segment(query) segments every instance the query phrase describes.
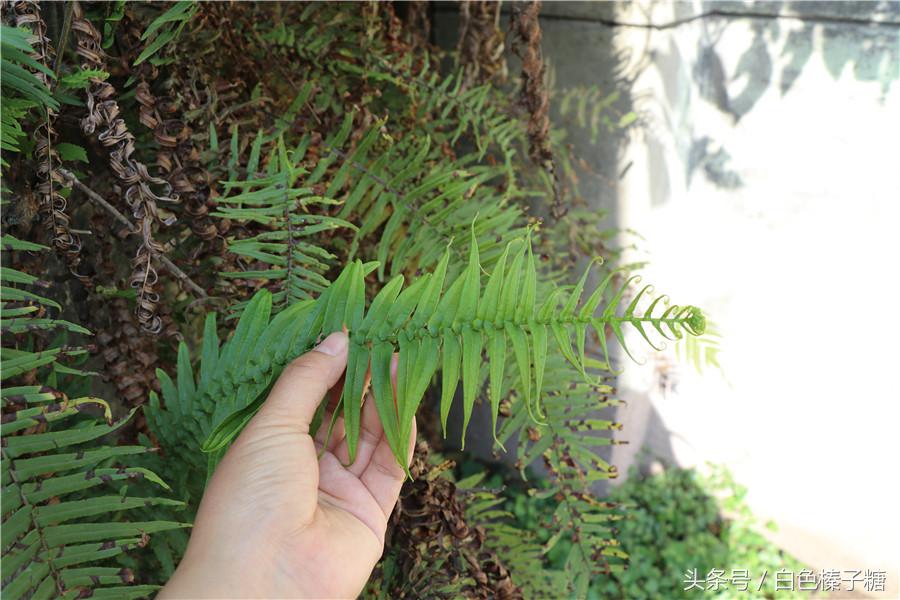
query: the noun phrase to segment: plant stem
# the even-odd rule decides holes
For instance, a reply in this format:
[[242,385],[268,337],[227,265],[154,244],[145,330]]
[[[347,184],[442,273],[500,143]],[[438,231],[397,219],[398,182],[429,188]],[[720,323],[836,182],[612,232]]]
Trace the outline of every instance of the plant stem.
[[[119,211],[99,194],[78,180],[74,174],[66,169],[60,167],[58,170],[68,182],[81,191],[94,203],[106,211],[129,230],[135,233],[139,232],[139,227]],[[205,290],[191,279],[187,274],[178,267],[166,256],[161,253],[154,256],[178,279],[187,287],[197,295],[203,298],[208,296]]]

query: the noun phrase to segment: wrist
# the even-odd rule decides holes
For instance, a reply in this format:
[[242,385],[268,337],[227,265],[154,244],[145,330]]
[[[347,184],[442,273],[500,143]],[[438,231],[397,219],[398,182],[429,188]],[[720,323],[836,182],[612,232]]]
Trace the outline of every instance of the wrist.
[[[191,558],[189,551],[175,570],[173,575],[157,596],[157,600],[177,599],[268,598],[318,598],[322,595],[312,594],[300,584],[303,577],[295,573],[286,578],[283,574],[249,560],[234,562],[225,562],[212,558],[208,560]],[[222,569],[225,564],[240,565],[233,569]]]

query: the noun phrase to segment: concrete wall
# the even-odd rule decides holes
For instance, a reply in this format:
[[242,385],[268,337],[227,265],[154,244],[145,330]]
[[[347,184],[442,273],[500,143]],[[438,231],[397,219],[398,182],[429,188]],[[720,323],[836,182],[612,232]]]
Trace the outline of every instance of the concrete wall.
[[[588,131],[570,131],[577,149],[599,173],[585,188],[595,206],[613,209],[618,226],[634,228],[647,238],[636,256],[651,260],[645,278],[677,300],[706,307],[723,332],[722,374],[710,369],[701,377],[668,354],[650,355],[644,367],[630,365],[619,384],[630,405],[621,414],[631,446],[618,447],[612,459],[624,473],[642,447],[679,465],[725,462],[750,490],[749,499],[756,512],[779,523],[778,543],[815,568],[888,569],[888,597],[897,597],[900,568],[900,492],[898,482],[900,396],[896,376],[900,322],[893,314],[897,305],[900,209],[900,41],[900,6],[896,3],[637,3],[544,3],[544,50],[560,86],[593,84],[622,91],[621,110],[634,109],[642,118],[624,137],[611,135],[592,145]],[[454,36],[455,20],[439,11],[438,35]]]
[[[741,16],[699,18],[665,29],[616,27],[615,47],[637,49],[625,69],[633,80],[632,97],[643,123],[626,146],[622,160],[631,164],[618,193],[619,220],[645,234],[651,262],[646,277],[668,293],[707,308],[722,328],[724,378],[710,371],[702,378],[682,367],[675,391],[662,392],[653,371],[665,364],[658,356],[647,369],[626,371],[622,384],[632,398],[625,424],[648,447],[683,464],[724,461],[750,490],[749,498],[756,511],[780,523],[779,543],[818,568],[880,568],[889,570],[889,597],[897,597],[900,554],[897,421],[896,322],[864,316],[871,311],[891,311],[891,292],[897,289],[900,182],[897,177],[900,125],[900,5],[883,3],[697,4],[637,4],[620,5],[617,21],[656,24],[688,19],[710,9],[745,13]],[[613,457],[622,467],[634,460],[633,446]]]

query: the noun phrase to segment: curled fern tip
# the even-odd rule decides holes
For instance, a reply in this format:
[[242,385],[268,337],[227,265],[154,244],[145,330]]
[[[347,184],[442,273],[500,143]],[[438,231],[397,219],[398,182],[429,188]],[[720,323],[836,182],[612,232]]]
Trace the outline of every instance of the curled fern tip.
[[687,324],[694,335],[698,336],[703,335],[706,329],[706,319],[701,309],[692,306],[687,320]]

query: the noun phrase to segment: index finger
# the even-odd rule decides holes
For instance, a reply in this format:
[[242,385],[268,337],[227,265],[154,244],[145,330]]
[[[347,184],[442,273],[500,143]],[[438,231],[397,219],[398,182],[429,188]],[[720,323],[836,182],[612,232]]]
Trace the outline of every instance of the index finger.
[[348,351],[348,336],[342,332],[336,332],[331,334],[314,349],[289,363],[274,386],[258,415],[263,419],[275,418],[286,421],[302,429],[302,433],[308,433],[310,424],[318,406],[328,391],[337,384],[346,367]]

